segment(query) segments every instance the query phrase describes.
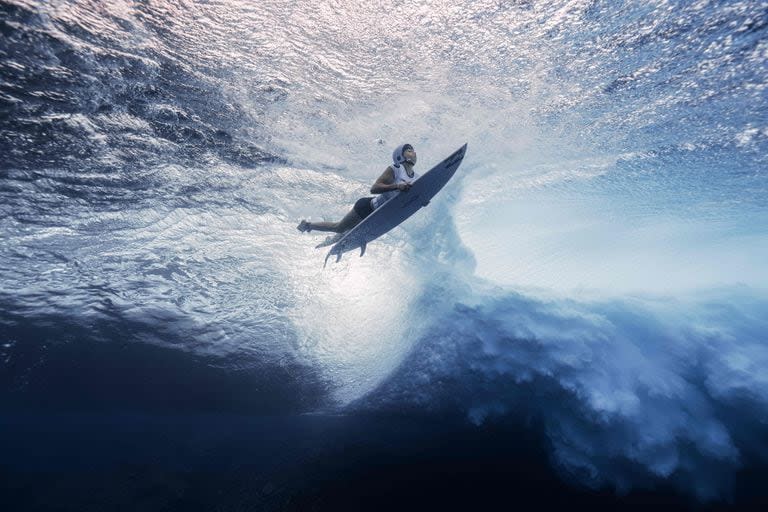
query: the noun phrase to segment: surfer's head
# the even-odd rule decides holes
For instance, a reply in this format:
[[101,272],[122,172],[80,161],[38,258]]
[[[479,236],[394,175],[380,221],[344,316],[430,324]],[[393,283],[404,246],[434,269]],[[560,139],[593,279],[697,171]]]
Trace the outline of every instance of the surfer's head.
[[396,167],[399,167],[400,164],[406,162],[414,166],[417,160],[417,156],[415,151],[412,145],[408,144],[403,144],[395,149],[393,153],[393,161]]

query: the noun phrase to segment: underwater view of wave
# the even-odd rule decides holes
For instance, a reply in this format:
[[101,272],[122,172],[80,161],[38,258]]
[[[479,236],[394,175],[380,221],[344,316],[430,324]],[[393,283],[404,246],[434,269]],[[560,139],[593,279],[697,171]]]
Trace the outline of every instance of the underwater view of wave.
[[[756,475],[768,465],[768,50],[768,5],[760,1],[402,1],[90,0],[0,0],[0,433],[0,477],[11,483],[8,501],[27,510],[103,510],[121,506],[159,510],[360,509],[349,489],[390,496],[363,508],[487,504],[513,480],[544,479],[535,492],[596,507],[646,503],[750,505],[768,501]],[[391,162],[391,150],[407,141],[418,151],[417,172],[425,172],[467,141],[467,157],[451,182],[419,213],[357,254],[324,267],[319,235],[296,231],[299,220],[339,220]],[[106,470],[113,489],[94,496],[88,480]],[[384,467],[415,468],[396,483]],[[210,478],[211,470],[238,475],[237,483]],[[75,466],[81,478],[54,484]]]

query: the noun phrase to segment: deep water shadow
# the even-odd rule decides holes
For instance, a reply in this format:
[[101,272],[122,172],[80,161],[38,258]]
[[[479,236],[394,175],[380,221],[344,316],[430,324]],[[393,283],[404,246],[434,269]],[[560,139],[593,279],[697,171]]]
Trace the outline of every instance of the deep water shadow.
[[[6,302],[0,306],[0,332],[2,364],[0,368],[0,408],[6,412],[146,412],[168,414],[197,412],[202,413],[215,412],[273,414],[312,410],[327,404],[327,386],[313,367],[292,360],[284,354],[274,358],[232,355],[224,357],[196,354],[183,348],[194,343],[186,338],[194,330],[186,328],[175,331],[173,327],[186,326],[183,319],[167,318],[157,324],[128,319],[116,314],[89,320],[58,314],[27,316],[20,308]],[[164,346],[155,345],[141,340],[160,339]]]

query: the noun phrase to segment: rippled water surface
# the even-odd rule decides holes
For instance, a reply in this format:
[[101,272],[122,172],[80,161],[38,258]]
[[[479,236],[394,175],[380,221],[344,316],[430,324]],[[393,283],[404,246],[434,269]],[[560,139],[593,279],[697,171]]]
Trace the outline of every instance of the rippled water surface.
[[[495,418],[536,418],[553,464],[568,481],[623,490],[664,484],[705,500],[729,495],[735,472],[767,454],[768,272],[768,10],[764,1],[654,1],[458,2],[235,1],[0,2],[0,360],[5,403],[20,407],[69,384],[60,378],[97,345],[100,355],[80,365],[99,367],[131,346],[171,351],[167,369],[150,365],[135,374],[189,376],[173,358],[196,357],[228,379],[256,375],[226,399],[262,411],[452,411],[478,427]],[[392,149],[405,141],[416,146],[422,173],[466,141],[469,153],[454,179],[429,207],[369,247],[364,259],[353,255],[324,269],[316,235],[296,232],[300,218],[337,220],[388,165]],[[91,379],[105,378],[104,395],[132,396],[124,374],[115,369],[84,372]],[[193,386],[168,390],[168,400],[196,391]]]

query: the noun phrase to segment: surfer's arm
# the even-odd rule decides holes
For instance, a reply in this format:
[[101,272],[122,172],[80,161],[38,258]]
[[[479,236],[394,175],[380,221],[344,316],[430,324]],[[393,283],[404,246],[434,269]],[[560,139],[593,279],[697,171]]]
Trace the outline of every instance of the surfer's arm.
[[391,167],[388,167],[377,180],[369,191],[374,194],[380,194],[391,191],[398,190],[406,190],[410,188],[410,184],[396,184],[394,178],[394,173]]
[[376,181],[371,188],[370,192],[374,194],[379,194],[394,190],[398,189],[397,188],[394,182],[394,173],[391,167],[387,167],[386,169]]

